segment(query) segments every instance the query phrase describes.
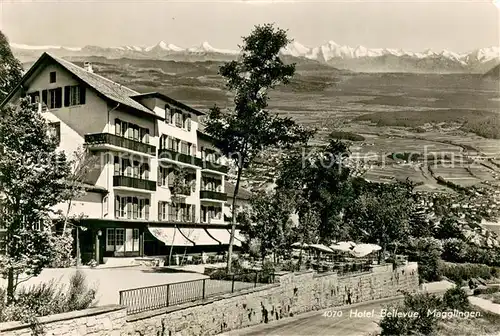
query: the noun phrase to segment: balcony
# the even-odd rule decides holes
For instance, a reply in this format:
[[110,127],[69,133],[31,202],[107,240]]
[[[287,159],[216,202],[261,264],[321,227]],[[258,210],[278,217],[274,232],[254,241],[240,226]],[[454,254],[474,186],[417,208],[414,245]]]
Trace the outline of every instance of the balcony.
[[151,191],[156,191],[156,183],[155,181],[147,180],[136,178],[125,176],[113,176],[113,186],[116,187],[125,187],[137,189],[141,189]]
[[228,194],[219,192],[207,190],[201,190],[200,193],[200,199],[204,200],[208,200],[225,201],[223,202],[227,201],[227,195]]
[[227,173],[229,169],[228,166],[223,165],[218,163],[216,163],[209,161],[203,160],[201,165],[202,169],[210,170],[219,172],[225,174]]
[[93,147],[100,146],[98,147],[109,148],[109,146],[114,146],[130,150],[131,151],[139,152],[154,156],[156,152],[156,147],[152,145],[144,143],[134,140],[108,133],[97,133],[93,134],[89,134],[85,135],[85,143]]
[[176,152],[172,150],[163,148],[164,149],[159,149],[158,154],[158,159],[160,160],[164,159],[165,160],[175,161],[195,166],[202,167],[202,160],[199,158],[190,155],[177,152]]

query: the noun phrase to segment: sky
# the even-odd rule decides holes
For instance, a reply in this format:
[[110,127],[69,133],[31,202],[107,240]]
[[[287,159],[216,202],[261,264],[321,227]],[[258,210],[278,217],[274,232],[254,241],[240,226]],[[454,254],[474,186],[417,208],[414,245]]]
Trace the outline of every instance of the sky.
[[236,49],[243,36],[248,35],[256,24],[271,23],[288,30],[290,37],[308,47],[315,47],[330,41],[354,47],[360,45],[371,48],[398,48],[415,51],[448,49],[457,52],[464,52],[480,48],[500,45],[500,1],[482,0],[425,1],[421,0],[380,1],[366,0],[323,1],[261,0],[200,0],[196,1],[140,0],[0,0],[0,28],[12,43],[35,45],[55,45],[77,47],[86,45],[111,46],[131,45],[146,46],[153,45],[162,40],[183,47],[192,47],[207,41],[215,48]]

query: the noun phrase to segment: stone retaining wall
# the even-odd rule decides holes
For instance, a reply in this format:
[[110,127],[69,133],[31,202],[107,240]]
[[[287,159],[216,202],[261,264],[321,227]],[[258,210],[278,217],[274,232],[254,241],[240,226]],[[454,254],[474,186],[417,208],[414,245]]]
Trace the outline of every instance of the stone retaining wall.
[[[214,335],[226,331],[272,321],[310,311],[347,304],[400,295],[402,291],[414,291],[419,289],[417,263],[410,263],[393,271],[392,264],[373,267],[373,271],[349,276],[339,276],[335,273],[318,274],[313,272],[294,273],[284,273],[277,275],[277,283],[208,299],[202,302],[190,303],[157,311],[127,316],[123,307],[115,306],[114,310],[95,312],[90,316],[85,315],[88,310],[59,315],[68,315],[65,320],[58,319],[58,315],[42,318],[47,335],[88,335],[103,336],[107,335],[176,336]],[[5,329],[4,324],[0,324],[0,334],[19,336],[30,335],[28,327],[17,324],[17,328]],[[71,318],[69,314],[81,314]]]

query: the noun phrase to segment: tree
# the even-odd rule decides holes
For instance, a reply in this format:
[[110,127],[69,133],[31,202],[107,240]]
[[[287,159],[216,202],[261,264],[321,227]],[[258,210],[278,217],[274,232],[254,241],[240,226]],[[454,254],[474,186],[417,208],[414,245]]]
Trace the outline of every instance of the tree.
[[412,191],[414,186],[410,183],[399,183],[393,184],[366,182],[360,184],[355,201],[351,203],[346,212],[345,217],[346,221],[351,224],[352,236],[368,243],[374,243],[379,244],[382,248],[382,256],[390,244],[396,245],[406,239],[409,233],[409,221],[413,206]]
[[20,62],[14,57],[10,48],[8,40],[4,34],[0,30],[0,104],[8,94],[21,79],[22,77],[22,67]]
[[290,245],[289,239],[292,234],[291,217],[293,208],[289,198],[283,194],[274,192],[269,194],[263,193],[258,194],[251,199],[251,206],[239,216],[245,232],[249,237],[251,241],[255,239],[259,242],[261,256],[263,258],[271,252],[275,256],[285,251]]
[[54,231],[50,216],[53,206],[63,201],[66,193],[70,188],[67,180],[70,174],[70,168],[64,152],[56,151],[57,143],[54,137],[49,135],[49,127],[42,115],[38,113],[35,105],[31,105],[28,99],[21,99],[19,106],[8,106],[1,111],[2,115],[0,119],[0,192],[1,196],[0,205],[2,210],[1,225],[6,229],[5,254],[0,257],[0,269],[3,275],[7,277],[7,298],[10,303],[14,298],[14,293],[19,281],[19,275],[23,273],[33,276],[39,274],[44,267],[49,264],[53,255],[53,243]]
[[344,211],[352,201],[354,196],[353,189],[353,182],[355,182],[355,170],[349,166],[349,151],[346,143],[333,140],[324,148],[310,148],[306,158],[303,153],[295,152],[286,157],[280,166],[277,182],[277,189],[296,190],[296,204],[299,217],[304,221],[309,214],[314,214],[318,238],[320,242],[329,243],[333,240],[348,238],[349,231],[343,220]]
[[[171,195],[171,205],[175,208],[177,208],[177,204],[181,203],[181,198],[190,194],[193,187],[193,185],[188,182],[189,177],[189,173],[183,168],[176,165],[171,168],[172,169],[170,177],[173,178],[172,182],[169,187]],[[170,248],[168,263],[170,265],[172,261],[172,257],[174,244],[175,236],[177,230],[174,230],[174,236]],[[184,256],[186,252],[186,248],[184,254]]]
[[275,147],[288,148],[298,143],[306,143],[313,133],[296,124],[292,119],[281,117],[266,110],[269,98],[268,92],[280,84],[288,84],[295,71],[295,64],[285,65],[279,57],[280,50],[290,42],[285,31],[270,24],[266,24],[255,27],[251,34],[243,39],[239,59],[227,63],[221,67],[219,73],[226,81],[227,88],[234,93],[234,106],[233,110],[223,111],[216,106],[210,109],[206,121],[205,132],[216,139],[216,144],[223,154],[234,162],[236,167],[236,180],[232,208],[232,225],[228,253],[227,271],[231,270],[232,251],[236,224],[235,201],[238,193],[243,170],[249,167],[257,155],[265,149]]

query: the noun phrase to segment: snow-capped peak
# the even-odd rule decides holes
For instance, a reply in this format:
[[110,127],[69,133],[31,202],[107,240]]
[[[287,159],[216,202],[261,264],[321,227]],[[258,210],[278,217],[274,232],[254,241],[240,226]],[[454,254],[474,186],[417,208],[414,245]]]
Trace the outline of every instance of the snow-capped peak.
[[209,43],[205,41],[200,46],[188,48],[187,50],[188,52],[199,53],[207,52],[211,53],[232,54],[236,54],[240,53],[238,51],[223,49],[219,49],[212,47]]
[[282,54],[287,55],[298,57],[303,57],[307,55],[311,50],[310,48],[306,47],[300,43],[294,41],[286,46],[286,47],[281,50]]
[[184,50],[184,49],[173,44],[169,44],[164,41],[160,41],[160,42],[153,46],[148,47],[144,49],[144,51],[149,52],[155,49],[158,49],[168,51],[179,52]]

